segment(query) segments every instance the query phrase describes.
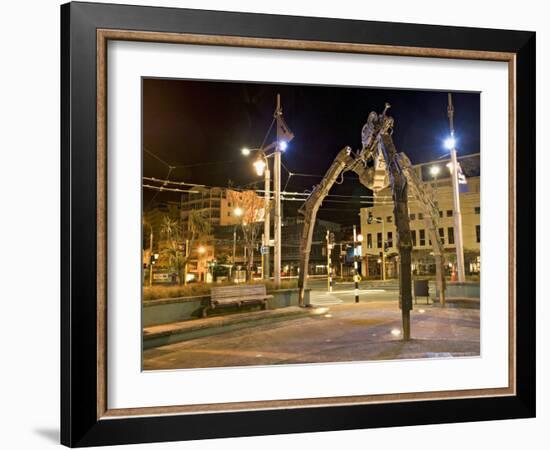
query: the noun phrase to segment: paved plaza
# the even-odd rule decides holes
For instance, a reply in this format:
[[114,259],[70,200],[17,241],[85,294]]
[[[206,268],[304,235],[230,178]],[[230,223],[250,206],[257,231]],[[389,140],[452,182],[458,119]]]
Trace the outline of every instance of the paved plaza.
[[401,338],[401,312],[398,307],[396,290],[390,288],[361,292],[361,302],[356,305],[348,287],[330,293],[320,291],[312,292],[312,307],[307,315],[276,321],[264,320],[252,327],[193,339],[144,351],[143,369],[147,370],[308,363],[316,363],[417,358],[440,358],[478,356],[480,352],[480,330],[479,309],[446,307],[417,304],[411,314],[411,340],[405,343]]

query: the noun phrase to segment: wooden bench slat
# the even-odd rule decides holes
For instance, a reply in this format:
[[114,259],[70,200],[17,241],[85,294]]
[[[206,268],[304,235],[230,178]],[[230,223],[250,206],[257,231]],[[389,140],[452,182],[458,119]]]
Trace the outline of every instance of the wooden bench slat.
[[253,303],[262,303],[264,308],[267,308],[267,300],[274,296],[266,294],[266,287],[262,284],[256,285],[244,285],[224,286],[212,287],[210,301],[208,306],[203,309],[203,316],[206,317],[206,314],[209,309],[214,309],[218,306],[225,306],[235,304],[240,306],[241,305]]

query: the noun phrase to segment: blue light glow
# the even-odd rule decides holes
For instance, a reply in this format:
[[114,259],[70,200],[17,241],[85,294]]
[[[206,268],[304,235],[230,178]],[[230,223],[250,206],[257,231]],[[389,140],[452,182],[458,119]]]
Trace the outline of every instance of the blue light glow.
[[445,138],[444,144],[445,148],[451,150],[455,148],[456,142],[455,138],[451,136],[446,139]]

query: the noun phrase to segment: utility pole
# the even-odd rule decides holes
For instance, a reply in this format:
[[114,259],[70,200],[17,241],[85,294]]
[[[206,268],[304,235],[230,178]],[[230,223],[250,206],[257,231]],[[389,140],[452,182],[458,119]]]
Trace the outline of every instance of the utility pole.
[[455,235],[455,243],[457,263],[457,272],[458,282],[462,283],[465,282],[464,255],[463,248],[463,238],[459,191],[459,183],[458,174],[459,176],[457,157],[456,144],[454,136],[454,108],[452,102],[452,97],[451,93],[448,93],[448,114],[450,130],[450,138],[449,143],[451,159],[451,173],[453,196]]
[[236,226],[234,226],[233,235],[233,240],[232,259],[232,265],[235,265],[236,261]]
[[354,275],[354,285],[355,303],[359,303],[359,275],[358,271],[357,250],[357,236],[356,225],[353,225],[353,245]]
[[153,228],[151,224],[150,227],[150,247],[149,268],[149,286],[152,287],[153,283],[153,259],[154,261],[153,254]]
[[266,159],[265,177],[264,180],[264,235],[263,243],[264,245],[263,266],[263,276],[267,281],[270,277],[270,198],[271,194],[270,183],[270,173],[269,166]]
[[382,226],[382,247],[381,268],[381,272],[382,280],[385,281],[386,279],[385,259],[386,245],[386,241],[385,230],[384,221],[383,217],[380,221],[380,222]]
[[187,286],[188,261],[189,263],[189,250],[190,252],[189,245],[189,239],[186,239],[185,242],[185,258],[184,275],[184,279],[183,281],[185,286],[186,284]]
[[332,277],[331,254],[332,245],[330,236],[330,232],[327,228],[326,235],[326,242],[327,264],[327,288],[328,292],[332,292],[333,282]]
[[[280,287],[281,277],[281,137],[282,139],[280,126],[277,125],[277,140],[274,153],[274,236],[274,282],[276,287]],[[280,94],[277,94],[277,100],[275,114],[275,118],[278,123],[282,115],[282,111],[280,103]]]

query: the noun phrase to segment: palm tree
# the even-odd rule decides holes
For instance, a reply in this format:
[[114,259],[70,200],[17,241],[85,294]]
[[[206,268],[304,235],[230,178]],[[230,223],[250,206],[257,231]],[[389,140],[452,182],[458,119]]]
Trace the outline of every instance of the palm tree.
[[191,256],[194,242],[198,239],[208,236],[211,232],[211,226],[207,219],[198,211],[191,211],[189,215],[188,229],[185,233],[180,223],[176,220],[168,216],[164,216],[161,231],[166,237],[169,245],[162,252],[168,257],[169,263],[172,268],[178,275],[180,285],[186,284],[186,278],[187,266]]

